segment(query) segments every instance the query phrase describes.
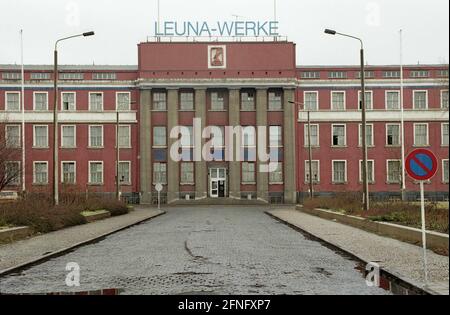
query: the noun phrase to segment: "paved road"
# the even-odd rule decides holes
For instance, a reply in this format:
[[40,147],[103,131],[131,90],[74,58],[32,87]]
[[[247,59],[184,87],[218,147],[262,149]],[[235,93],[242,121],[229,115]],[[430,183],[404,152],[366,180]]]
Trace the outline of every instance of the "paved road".
[[362,275],[356,270],[356,263],[329,249],[267,216],[261,207],[197,207],[168,209],[167,214],[148,222],[113,235],[95,244],[86,246],[17,274],[0,279],[0,293],[37,293],[71,291],[65,284],[66,273],[65,267],[68,262],[77,262],[81,268],[81,286],[73,291],[95,290],[106,288],[122,288],[125,294],[387,294],[380,289],[367,287]]

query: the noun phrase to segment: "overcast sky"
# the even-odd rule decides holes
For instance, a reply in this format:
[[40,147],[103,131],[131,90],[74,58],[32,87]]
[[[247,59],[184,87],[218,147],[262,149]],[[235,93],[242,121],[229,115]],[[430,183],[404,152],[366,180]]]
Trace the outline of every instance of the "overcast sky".
[[[449,63],[449,0],[278,0],[277,11],[281,34],[297,44],[297,65],[357,64],[359,58],[358,43],[349,39],[322,34],[324,28],[331,28],[365,38],[367,64],[395,64],[399,62],[399,30],[404,29],[404,63]],[[80,32],[93,30],[97,33],[95,37],[77,39],[65,42],[60,49],[60,64],[137,64],[137,43],[145,40],[147,36],[154,34],[154,23],[157,18],[157,0],[0,0],[0,64],[20,63],[20,29],[24,29],[25,55],[25,64],[51,64],[54,41],[58,38]],[[232,21],[237,18],[232,15],[240,15],[240,19],[257,20],[271,20],[274,16],[274,0],[161,0],[161,19],[172,21]]]

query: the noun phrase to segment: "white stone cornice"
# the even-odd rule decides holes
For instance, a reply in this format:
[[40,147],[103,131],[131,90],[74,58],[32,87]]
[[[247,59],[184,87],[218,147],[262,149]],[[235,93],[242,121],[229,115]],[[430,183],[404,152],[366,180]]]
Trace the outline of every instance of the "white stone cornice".
[[[76,112],[60,112],[58,116],[58,120],[60,124],[69,123],[78,123],[93,124],[98,123],[103,124],[116,123],[116,111],[92,112],[78,111]],[[25,114],[25,123],[53,123],[53,112],[39,112],[27,111]],[[21,112],[6,112],[2,111],[0,114],[0,122],[5,123],[21,123],[22,119],[22,115]],[[136,112],[132,111],[128,112],[120,112],[120,123],[137,124],[137,117]]]
[[[362,118],[361,115],[362,115],[361,111],[318,111],[316,112],[311,112],[311,121],[316,122],[360,122]],[[449,120],[449,111],[435,110],[420,111],[412,110],[404,110],[404,117],[405,121],[419,122],[426,121],[433,122],[431,121],[444,122]],[[372,110],[367,112],[367,121],[372,122],[399,122],[401,119],[401,111]],[[298,122],[307,122],[307,114],[304,112],[298,112]]]

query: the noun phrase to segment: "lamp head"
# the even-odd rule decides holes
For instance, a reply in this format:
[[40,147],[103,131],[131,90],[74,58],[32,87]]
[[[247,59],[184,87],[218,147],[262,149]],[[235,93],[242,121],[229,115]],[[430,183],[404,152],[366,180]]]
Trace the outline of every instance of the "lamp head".
[[336,35],[337,32],[334,30],[329,29],[325,29],[324,33],[325,31],[325,34],[333,35]]

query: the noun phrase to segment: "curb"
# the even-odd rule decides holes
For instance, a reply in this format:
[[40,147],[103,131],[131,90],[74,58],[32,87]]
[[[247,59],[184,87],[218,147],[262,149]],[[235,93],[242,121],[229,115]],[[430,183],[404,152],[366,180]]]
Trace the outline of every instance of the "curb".
[[126,226],[118,228],[109,232],[105,233],[101,235],[75,244],[62,249],[32,260],[10,268],[4,270],[0,270],[0,278],[7,275],[18,272],[48,260],[54,258],[61,256],[77,248],[97,242],[111,235],[130,228],[145,222],[156,218],[167,213],[164,211],[160,211],[162,212],[148,218],[142,219],[136,222]]
[[[383,287],[383,288],[396,294],[411,295],[441,295],[437,292],[436,292],[402,276],[383,267],[380,267],[380,282],[381,284],[383,279],[388,281],[389,287]],[[365,266],[371,262],[348,250],[344,249],[338,245],[323,239],[293,224],[278,217],[271,213],[266,211],[265,213],[272,218],[304,235],[311,239],[319,242],[326,247],[345,255],[346,256]]]

